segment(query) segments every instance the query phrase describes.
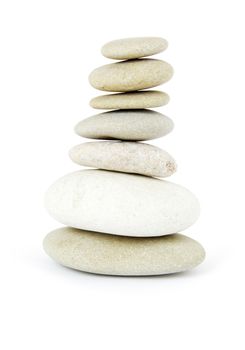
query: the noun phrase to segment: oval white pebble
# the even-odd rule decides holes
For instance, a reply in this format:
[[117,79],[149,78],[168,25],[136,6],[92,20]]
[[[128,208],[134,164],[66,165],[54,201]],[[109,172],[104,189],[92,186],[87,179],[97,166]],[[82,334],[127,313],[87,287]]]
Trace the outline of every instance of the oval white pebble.
[[132,276],[149,275],[156,275],[167,274],[185,271],[193,268],[200,264],[205,258],[205,252],[202,246],[196,241],[186,236],[179,234],[175,234],[161,237],[149,238],[137,238],[117,236],[79,230],[69,227],[65,227],[53,231],[48,234],[44,240],[44,248],[47,254],[58,263],[71,268],[87,272],[99,274]]
[[75,128],[75,132],[79,135],[87,138],[96,139],[115,139],[133,141],[142,141],[154,139],[164,136],[171,132],[174,126],[173,121],[160,113],[150,110],[146,110],[120,110],[107,112],[95,115],[80,121]]
[[199,204],[197,199],[190,191],[179,185],[163,180],[136,175],[99,170],[81,170],[67,175],[55,182],[49,189],[46,194],[45,201],[46,207],[51,216],[65,225],[86,230],[102,232],[120,235],[135,236],[159,236],[178,232],[185,229],[193,224],[197,219],[199,215]]
[[109,64],[100,67],[94,70],[89,76],[89,83],[95,88],[103,91],[120,92],[125,92],[146,89],[160,85],[170,80],[173,74],[173,69],[171,65],[164,61],[153,59],[138,59],[136,60],[132,60]]
[[90,106],[97,109],[139,109],[159,107],[165,105],[169,102],[169,97],[165,92],[150,90],[152,91],[139,91],[124,93],[119,93],[104,95],[93,98],[90,102]]
[[166,40],[160,37],[136,37],[134,38],[128,38],[116,40],[107,43],[102,47],[101,51],[104,56],[108,58],[120,60],[140,58],[157,54],[165,50],[169,46]]
[[172,175],[176,170],[176,164],[173,158],[165,151],[157,147],[148,144],[135,142],[105,141],[98,141],[96,142],[89,142],[78,145],[72,148],[69,153],[72,160],[80,165],[85,166],[108,170],[139,174],[156,177],[166,177]]

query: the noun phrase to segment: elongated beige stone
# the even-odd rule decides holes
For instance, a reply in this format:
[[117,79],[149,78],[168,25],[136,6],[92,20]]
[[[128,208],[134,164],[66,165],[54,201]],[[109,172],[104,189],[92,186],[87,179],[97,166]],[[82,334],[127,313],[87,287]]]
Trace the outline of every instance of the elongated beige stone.
[[166,40],[162,38],[158,37],[136,37],[134,38],[128,38],[116,40],[107,43],[102,47],[101,51],[104,56],[108,58],[120,60],[140,58],[157,54],[163,51],[167,48],[168,44]]
[[64,227],[53,231],[46,236],[43,243],[44,249],[49,256],[57,262],[63,265],[74,269],[97,274],[134,276],[147,275],[157,275],[174,273],[192,269],[201,263],[205,257],[205,252],[202,246],[196,241],[186,236],[179,234],[175,234],[162,237],[150,238],[135,238],[110,235],[74,229],[69,227]]
[[90,102],[90,106],[97,109],[139,109],[159,107],[165,105],[169,102],[169,96],[165,92],[157,91],[136,91],[138,92],[133,92],[112,94],[104,95],[93,98]]
[[104,91],[121,92],[125,92],[146,89],[160,85],[170,80],[173,74],[173,69],[171,65],[164,61],[153,59],[138,59],[132,60],[105,65],[94,70],[89,76],[89,83],[95,88]]
[[171,132],[174,126],[173,121],[160,113],[150,110],[146,110],[122,110],[112,111],[95,115],[80,121],[75,127],[75,132],[80,136],[93,139],[115,139],[133,141],[143,141],[161,137]]
[[142,174],[143,175],[157,177],[166,177],[172,175],[176,170],[176,164],[173,158],[165,151],[157,147],[147,144],[135,142],[105,141],[98,141],[94,142],[89,142],[78,145],[72,148],[69,153],[72,160],[80,165],[102,169],[122,172]]

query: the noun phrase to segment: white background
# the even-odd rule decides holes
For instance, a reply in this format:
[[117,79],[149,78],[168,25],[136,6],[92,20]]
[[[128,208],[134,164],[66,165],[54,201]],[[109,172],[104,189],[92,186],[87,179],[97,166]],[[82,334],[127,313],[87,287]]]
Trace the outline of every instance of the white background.
[[[244,176],[245,60],[244,37],[245,27],[243,1],[173,1],[131,1],[117,1],[8,0],[0,2],[0,39],[1,187],[1,310],[0,315],[2,320],[0,341],[2,349],[75,349],[169,349],[244,349],[244,266],[245,233],[244,228]],[[107,41],[128,36],[161,36],[169,40],[169,48],[157,57],[170,62],[175,70],[174,78],[161,88],[172,96],[170,104],[158,110],[172,118],[175,123],[175,130],[167,137],[151,142],[171,152],[178,164],[178,172],[170,179],[185,186],[194,192],[200,200],[202,209],[201,218],[186,233],[202,243],[208,253],[205,262],[197,269],[183,274],[148,278],[127,278],[99,276],[76,272],[57,265],[42,251],[42,240],[47,233],[61,225],[50,218],[43,207],[43,197],[48,186],[61,176],[79,168],[69,160],[67,153],[70,148],[83,140],[73,133],[73,127],[81,119],[97,112],[88,106],[89,100],[100,93],[90,87],[87,78],[91,70],[108,62],[100,53],[100,47]]]

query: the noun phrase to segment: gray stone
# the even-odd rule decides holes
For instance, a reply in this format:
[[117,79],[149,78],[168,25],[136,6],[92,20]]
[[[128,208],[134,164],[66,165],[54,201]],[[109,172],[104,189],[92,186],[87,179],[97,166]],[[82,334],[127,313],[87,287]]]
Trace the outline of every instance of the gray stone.
[[173,121],[160,113],[150,110],[146,110],[120,110],[107,112],[95,115],[85,119],[78,123],[75,128],[75,132],[79,135],[87,138],[96,139],[115,139],[133,141],[142,141],[159,138],[171,132],[174,126]]

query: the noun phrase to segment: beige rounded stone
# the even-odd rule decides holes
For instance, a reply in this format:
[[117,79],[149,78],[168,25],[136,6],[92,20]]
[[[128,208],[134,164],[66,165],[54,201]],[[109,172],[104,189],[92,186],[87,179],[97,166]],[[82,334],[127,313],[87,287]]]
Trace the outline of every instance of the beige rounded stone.
[[168,274],[185,271],[193,268],[200,264],[205,258],[205,252],[202,246],[196,241],[186,236],[179,234],[175,234],[161,237],[151,238],[138,238],[110,235],[80,230],[67,227],[63,227],[49,233],[44,240],[43,244],[45,252],[55,261],[67,267],[86,272],[99,274],[128,276],[157,275]]
[[159,107],[165,105],[169,102],[169,96],[165,92],[157,91],[140,91],[124,93],[112,94],[104,95],[93,98],[90,102],[90,106],[97,109],[139,109]]
[[96,69],[90,74],[89,79],[90,84],[95,88],[102,91],[121,92],[125,92],[145,89],[154,87],[162,84],[170,80],[173,74],[173,69],[171,65],[163,61],[154,59],[135,59],[137,60],[132,60],[109,64],[100,67]]
[[169,46],[166,40],[160,37],[136,37],[134,38],[128,38],[116,40],[107,43],[102,47],[101,51],[104,56],[108,58],[120,60],[140,58],[157,54],[165,50]]
[[80,121],[75,127],[75,132],[80,136],[93,139],[115,139],[133,141],[142,141],[154,139],[164,136],[171,132],[174,126],[173,121],[160,113],[150,110],[146,110],[120,110],[107,112],[95,115]]
[[173,158],[165,151],[157,147],[147,144],[135,142],[105,141],[99,141],[95,142],[89,142],[78,145],[72,148],[69,153],[72,160],[80,165],[107,170],[131,173],[135,173],[148,176],[159,177],[166,177],[172,175],[176,170],[176,164]]

